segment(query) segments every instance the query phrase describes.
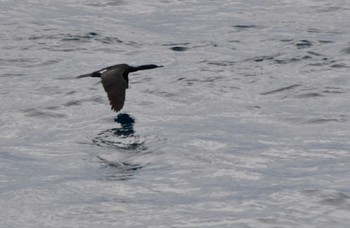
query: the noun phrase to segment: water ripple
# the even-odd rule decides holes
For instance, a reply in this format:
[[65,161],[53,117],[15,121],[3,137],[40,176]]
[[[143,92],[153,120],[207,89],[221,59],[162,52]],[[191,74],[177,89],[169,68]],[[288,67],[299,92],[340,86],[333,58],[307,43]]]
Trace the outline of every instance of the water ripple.
[[28,110],[23,110],[24,113],[26,113],[26,115],[30,117],[47,118],[66,118],[67,116],[66,114],[54,112],[48,110],[34,109],[26,109]]
[[265,92],[259,94],[264,95],[268,95],[282,92],[290,90],[301,86],[300,84],[296,84],[292,85],[280,88]]
[[143,168],[144,167],[140,164],[135,164],[131,161],[129,161],[126,159],[116,159],[110,160],[110,158],[105,158],[101,156],[97,156],[98,160],[99,159],[102,164],[104,169],[108,169],[105,172],[103,179],[107,181],[123,181],[127,180],[132,179],[136,171],[137,171]]

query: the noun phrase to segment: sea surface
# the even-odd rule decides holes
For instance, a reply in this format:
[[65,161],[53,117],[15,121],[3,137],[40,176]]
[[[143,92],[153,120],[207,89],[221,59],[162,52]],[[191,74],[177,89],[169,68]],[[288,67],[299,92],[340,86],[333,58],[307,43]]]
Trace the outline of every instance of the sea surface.
[[[0,0],[0,227],[58,227],[350,227],[350,2],[346,0],[171,0],[128,1],[124,0],[27,0]],[[120,62],[132,65],[157,64],[165,67],[129,74],[130,83],[124,108],[119,114],[110,110],[108,99],[98,78],[75,78],[79,76]]]

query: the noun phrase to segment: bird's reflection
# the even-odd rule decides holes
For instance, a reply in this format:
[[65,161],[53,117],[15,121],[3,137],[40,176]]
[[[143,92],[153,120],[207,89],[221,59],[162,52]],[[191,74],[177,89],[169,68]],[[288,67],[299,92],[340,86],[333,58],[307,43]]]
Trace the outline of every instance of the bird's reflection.
[[134,135],[135,131],[134,130],[134,126],[135,120],[133,117],[126,113],[121,113],[116,116],[114,120],[114,121],[120,124],[121,124],[121,128],[117,128],[113,129],[115,130],[114,134],[118,136],[127,136]]
[[135,163],[133,158],[139,154],[143,154],[147,148],[144,145],[145,141],[135,134],[134,126],[135,122],[135,118],[126,113],[120,113],[115,117],[114,121],[120,125],[120,127],[110,129],[100,132],[97,137],[92,140],[95,145],[102,147],[116,149],[112,151],[107,150],[105,155],[98,155],[97,158],[103,163],[103,167],[108,168],[108,175],[105,176],[109,180],[123,180],[130,179],[133,175],[134,172],[142,168],[142,164]]
[[97,137],[92,140],[95,145],[103,147],[111,147],[117,149],[119,151],[123,150],[123,152],[138,152],[142,151],[146,149],[144,145],[144,140],[139,137],[139,136],[135,134],[134,126],[135,120],[133,117],[126,113],[122,113],[115,117],[115,122],[122,126],[116,128],[108,129],[99,133]]

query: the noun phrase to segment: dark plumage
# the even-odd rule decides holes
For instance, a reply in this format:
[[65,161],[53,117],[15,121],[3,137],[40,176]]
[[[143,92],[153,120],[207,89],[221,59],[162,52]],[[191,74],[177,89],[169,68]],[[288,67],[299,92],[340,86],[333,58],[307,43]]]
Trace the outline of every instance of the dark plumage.
[[108,67],[102,69],[91,73],[78,76],[77,78],[90,77],[97,77],[101,78],[102,84],[108,96],[110,103],[112,109],[117,112],[123,108],[125,99],[125,92],[128,87],[129,81],[128,77],[129,73],[134,72],[141,70],[154,69],[152,68],[163,67],[152,64],[139,66],[135,67],[125,64],[119,64]]

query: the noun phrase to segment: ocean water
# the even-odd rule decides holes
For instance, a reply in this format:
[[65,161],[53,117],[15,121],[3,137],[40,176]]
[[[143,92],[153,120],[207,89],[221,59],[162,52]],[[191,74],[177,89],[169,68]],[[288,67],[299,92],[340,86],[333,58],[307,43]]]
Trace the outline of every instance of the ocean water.
[[[350,2],[343,0],[329,0],[263,1],[251,0],[127,1],[119,0],[81,1],[77,0],[51,1],[40,0],[18,1],[0,0],[0,92],[1,96],[0,143],[0,227],[350,227],[350,105],[350,39]],[[107,97],[98,79],[76,77],[117,63],[126,63],[131,65],[158,64],[165,67],[130,74],[130,83],[124,108],[118,115],[110,110]]]

